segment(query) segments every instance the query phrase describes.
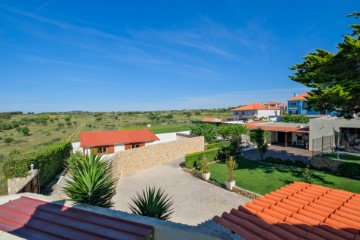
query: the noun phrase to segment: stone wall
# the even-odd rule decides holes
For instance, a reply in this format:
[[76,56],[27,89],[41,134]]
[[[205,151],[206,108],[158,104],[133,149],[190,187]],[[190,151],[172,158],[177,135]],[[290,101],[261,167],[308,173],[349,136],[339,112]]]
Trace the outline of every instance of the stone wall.
[[204,151],[204,137],[200,136],[201,137],[196,137],[169,142],[161,143],[119,152],[115,154],[112,158],[112,172],[114,177],[121,178],[144,170],[158,165],[176,160],[182,158],[187,154],[195,152]]
[[323,157],[321,156],[315,156],[310,159],[310,165],[315,168],[318,169],[323,169],[334,173],[338,171],[338,168],[341,163],[343,163],[343,161],[340,161]]
[[39,171],[36,169],[29,171],[27,176],[25,177],[15,178],[9,179],[7,180],[8,190],[8,194],[12,194],[25,192],[40,193],[39,176]]

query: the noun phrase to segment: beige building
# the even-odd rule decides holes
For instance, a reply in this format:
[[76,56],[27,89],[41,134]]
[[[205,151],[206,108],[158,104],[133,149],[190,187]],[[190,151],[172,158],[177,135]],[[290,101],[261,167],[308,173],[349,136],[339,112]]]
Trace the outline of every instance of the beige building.
[[349,151],[360,152],[360,118],[356,118],[349,120],[343,118],[335,117],[324,117],[320,118],[310,119],[309,150],[320,150],[317,148],[324,148],[324,146],[333,147],[338,146],[345,149]]

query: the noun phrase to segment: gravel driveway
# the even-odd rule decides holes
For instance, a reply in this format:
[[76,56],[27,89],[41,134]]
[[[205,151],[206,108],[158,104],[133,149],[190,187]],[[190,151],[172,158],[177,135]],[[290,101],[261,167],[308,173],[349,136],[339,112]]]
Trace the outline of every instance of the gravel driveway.
[[192,176],[181,169],[180,164],[185,161],[182,159],[170,163],[154,167],[139,173],[126,177],[119,181],[116,190],[117,192],[113,199],[115,203],[114,208],[121,211],[130,212],[128,205],[131,201],[130,198],[135,195],[137,191],[141,191],[148,186],[153,186],[160,187],[173,198],[173,203],[174,212],[169,220],[180,223],[191,225],[196,225],[213,218],[215,215],[219,215],[249,201],[250,199],[211,184]]

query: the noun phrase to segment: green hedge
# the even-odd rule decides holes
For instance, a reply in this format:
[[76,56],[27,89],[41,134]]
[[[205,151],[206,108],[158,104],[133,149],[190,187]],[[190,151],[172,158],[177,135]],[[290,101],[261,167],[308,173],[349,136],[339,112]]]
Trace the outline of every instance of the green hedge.
[[40,170],[39,177],[40,175],[40,184],[43,186],[54,178],[58,172],[62,170],[64,167],[65,160],[70,156],[72,148],[71,142],[60,142],[44,147],[40,148],[29,154],[20,156],[16,158],[7,160],[3,167],[3,171],[6,178],[25,177],[30,169],[31,162],[33,163],[35,168]]
[[230,146],[230,142],[228,141],[221,141],[223,142],[219,142],[205,145],[205,150],[211,150],[209,149],[219,148],[221,149],[226,148]]
[[185,164],[186,168],[191,168],[200,166],[200,162],[204,154],[208,161],[212,161],[216,160],[220,150],[219,148],[215,148],[201,152],[197,152],[185,155]]
[[339,165],[338,170],[339,174],[346,177],[350,177],[352,178],[359,177],[360,175],[360,164],[356,163],[346,162],[344,162]]

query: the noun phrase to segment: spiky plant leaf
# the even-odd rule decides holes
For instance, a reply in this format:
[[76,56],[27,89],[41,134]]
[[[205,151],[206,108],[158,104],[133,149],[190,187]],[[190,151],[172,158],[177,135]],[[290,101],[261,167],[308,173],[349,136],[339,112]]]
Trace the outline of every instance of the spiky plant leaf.
[[103,158],[99,155],[92,153],[89,155],[87,154],[84,159],[80,154],[73,154],[68,163],[71,179],[66,180],[66,185],[64,191],[71,200],[82,203],[108,208],[113,206],[112,198],[115,194],[115,181],[111,175],[109,159]]
[[129,207],[132,213],[140,215],[152,217],[164,220],[168,220],[173,212],[172,206],[173,202],[171,198],[160,188],[156,190],[156,187],[148,187],[140,193],[138,191],[135,196],[131,198],[133,204],[129,204]]

